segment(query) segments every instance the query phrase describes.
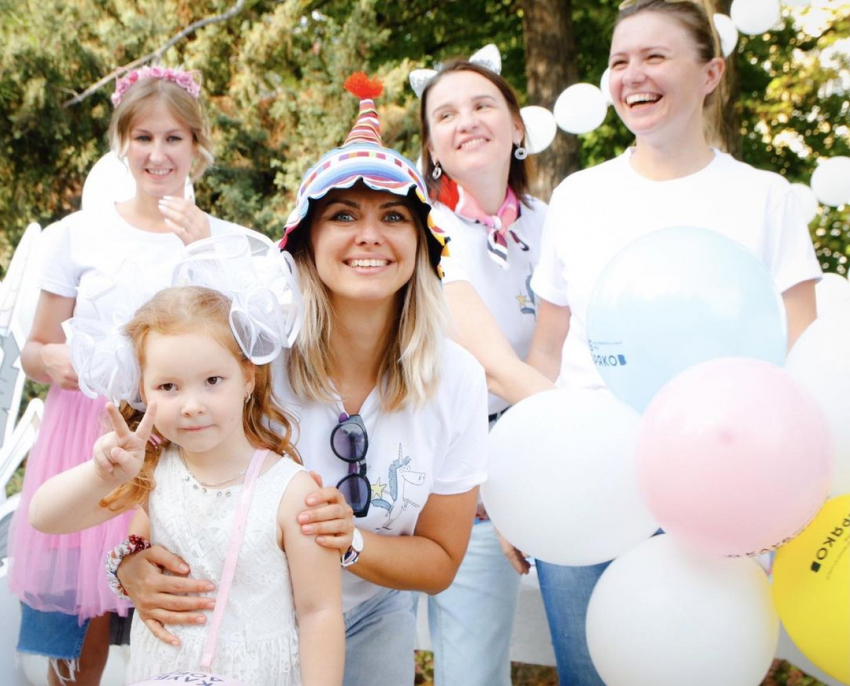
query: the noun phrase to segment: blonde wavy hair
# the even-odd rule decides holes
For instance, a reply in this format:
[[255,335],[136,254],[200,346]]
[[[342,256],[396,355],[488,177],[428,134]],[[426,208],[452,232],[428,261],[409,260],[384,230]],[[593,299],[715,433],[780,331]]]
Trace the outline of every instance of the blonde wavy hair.
[[162,101],[168,108],[171,115],[191,131],[196,153],[191,175],[191,179],[196,182],[213,163],[214,157],[209,125],[199,98],[195,98],[180,86],[166,79],[152,78],[145,78],[135,82],[123,96],[119,105],[115,108],[110,123],[108,135],[111,149],[121,157],[125,156],[130,142],[130,133],[138,118],[143,116],[150,104],[156,99]]
[[[419,213],[408,198],[419,234],[415,266],[411,279],[397,294],[397,326],[381,357],[378,376],[382,410],[390,412],[402,409],[410,403],[417,408],[433,397],[440,382],[441,351],[448,319],[440,282],[430,262],[425,232],[426,228]],[[287,369],[291,388],[298,397],[317,402],[333,402],[336,398],[331,381],[333,362],[330,341],[335,316],[326,287],[318,275],[309,235],[314,213],[312,209],[298,227],[296,240],[288,246],[298,267],[304,305],[304,318],[299,336],[288,357]]]
[[[138,310],[124,330],[131,340],[143,374],[145,369],[145,344],[149,334],[171,335],[201,332],[210,336],[234,356],[246,376],[254,375],[254,389],[243,411],[243,429],[250,443],[256,448],[270,450],[281,455],[287,455],[300,464],[301,460],[291,440],[293,424],[273,394],[270,365],[255,366],[245,356],[231,332],[229,321],[231,301],[218,291],[196,286],[165,288]],[[119,511],[144,502],[155,486],[153,475],[163,450],[171,444],[155,428],[152,434],[157,440],[148,442],[143,467],[134,479],[118,487],[101,501],[100,505],[114,511]],[[122,402],[121,411],[131,430],[136,430],[144,413]],[[280,427],[280,434],[270,427]]]

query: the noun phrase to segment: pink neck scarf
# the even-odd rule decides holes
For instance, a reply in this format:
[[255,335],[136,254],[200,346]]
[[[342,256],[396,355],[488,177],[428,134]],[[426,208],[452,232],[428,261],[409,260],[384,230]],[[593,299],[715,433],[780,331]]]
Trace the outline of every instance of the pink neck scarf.
[[530,248],[520,238],[515,231],[509,230],[520,214],[520,204],[514,192],[509,186],[506,191],[505,199],[495,215],[490,215],[485,212],[474,197],[451,179],[443,178],[437,199],[461,217],[482,224],[488,228],[487,245],[489,257],[504,269],[508,268],[508,248],[507,237],[509,234],[524,252]]

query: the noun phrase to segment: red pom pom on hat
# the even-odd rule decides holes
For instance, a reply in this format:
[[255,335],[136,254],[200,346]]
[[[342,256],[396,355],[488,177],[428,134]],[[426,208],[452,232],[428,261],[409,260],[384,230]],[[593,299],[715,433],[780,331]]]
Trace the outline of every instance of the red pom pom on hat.
[[344,147],[355,144],[366,144],[382,146],[380,124],[377,111],[372,98],[379,96],[383,90],[383,83],[377,79],[370,79],[364,72],[357,72],[348,77],[344,84],[345,89],[360,99],[360,106],[357,119],[343,146]]
[[383,91],[383,84],[381,80],[377,78],[371,79],[363,72],[356,72],[347,78],[344,84],[344,88],[351,93],[361,99],[373,99],[381,95]]

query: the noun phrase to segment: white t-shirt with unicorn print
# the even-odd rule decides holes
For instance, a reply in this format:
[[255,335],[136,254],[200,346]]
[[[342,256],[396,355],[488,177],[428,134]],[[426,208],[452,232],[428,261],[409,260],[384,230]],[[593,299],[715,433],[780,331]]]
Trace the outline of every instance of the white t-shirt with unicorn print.
[[[359,529],[389,536],[413,535],[419,516],[430,494],[451,495],[463,493],[486,480],[486,465],[488,424],[485,410],[487,393],[483,368],[466,350],[447,340],[442,356],[441,382],[435,397],[422,407],[411,407],[390,414],[382,411],[377,389],[367,397],[359,413],[368,433],[367,476],[371,485],[371,503],[367,516],[354,520]],[[348,472],[348,465],[331,451],[330,436],[345,409],[339,401],[329,404],[302,401],[294,396],[288,382],[284,353],[274,364],[274,387],[276,396],[297,422],[295,442],[306,468],[318,472],[327,485],[336,485]],[[343,577],[343,609],[347,611],[373,596],[381,588],[348,572]]]
[[[530,196],[527,200],[531,205],[520,204],[520,217],[509,227],[520,238],[522,244],[507,236],[508,268],[504,269],[491,258],[487,246],[487,227],[456,214],[442,203],[435,203],[432,215],[435,222],[451,238],[448,247],[450,255],[440,261],[444,272],[443,284],[465,281],[472,285],[518,356],[524,361],[528,353],[536,322],[536,299],[530,284],[533,272],[539,260],[543,226],[547,211],[546,203]],[[508,407],[509,403],[503,399],[491,394],[488,401],[488,414],[496,413]]]

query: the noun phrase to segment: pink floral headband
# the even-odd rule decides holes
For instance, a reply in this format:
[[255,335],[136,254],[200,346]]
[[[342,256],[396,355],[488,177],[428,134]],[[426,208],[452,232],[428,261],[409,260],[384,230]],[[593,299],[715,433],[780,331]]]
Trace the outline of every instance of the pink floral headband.
[[200,86],[195,80],[192,73],[178,69],[167,68],[156,66],[145,66],[140,69],[131,71],[117,81],[115,91],[111,97],[112,102],[115,107],[119,105],[127,91],[139,80],[150,78],[168,80],[178,85],[193,97],[197,99],[200,93]]

